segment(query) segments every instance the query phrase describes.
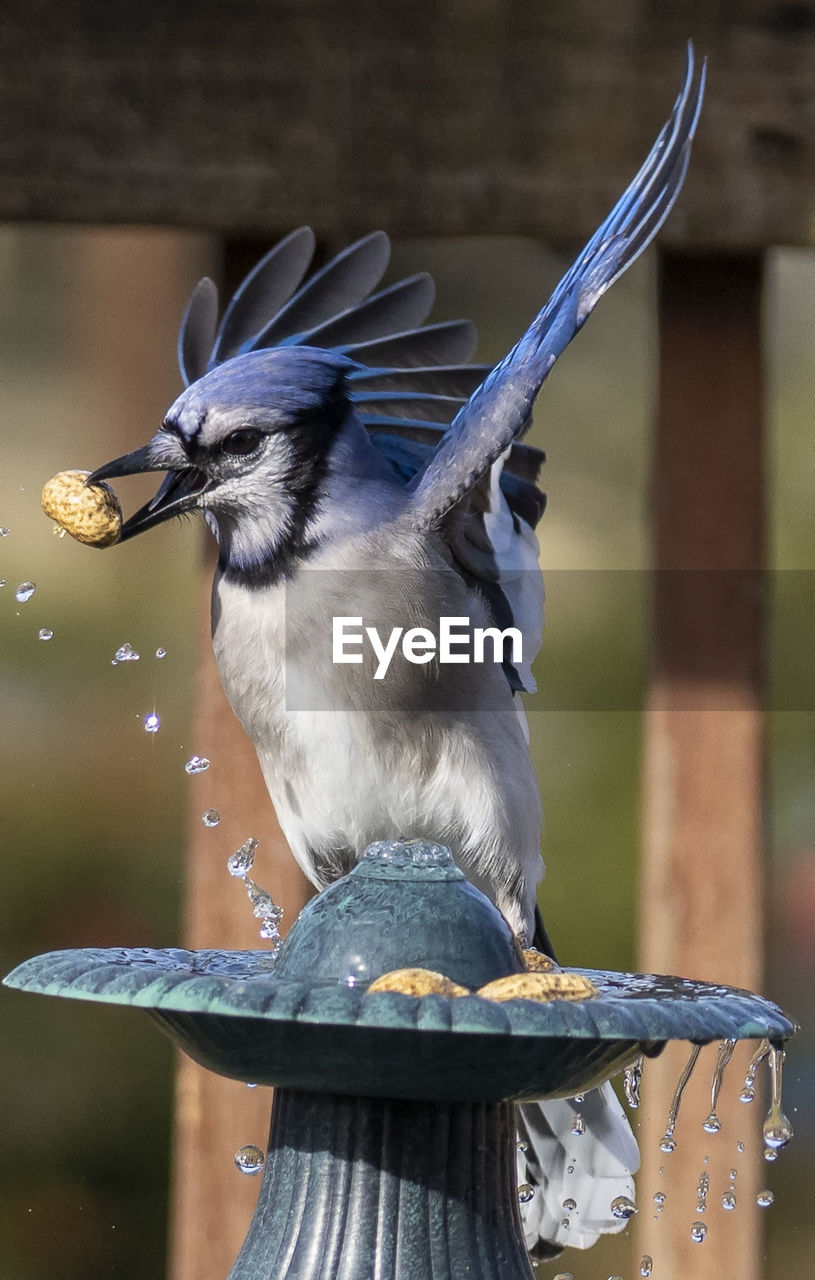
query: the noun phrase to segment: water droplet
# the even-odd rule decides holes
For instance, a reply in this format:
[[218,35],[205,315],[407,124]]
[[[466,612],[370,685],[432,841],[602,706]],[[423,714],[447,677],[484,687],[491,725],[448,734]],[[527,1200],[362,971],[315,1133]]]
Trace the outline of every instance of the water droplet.
[[114,657],[111,661],[111,665],[117,665],[123,663],[139,661],[140,657],[139,653],[135,651],[129,643],[125,643],[116,650]]
[[716,1112],[711,1111],[704,1121],[702,1126],[705,1132],[712,1134],[718,1133],[721,1129],[721,1122]]
[[235,1154],[235,1164],[239,1171],[245,1174],[256,1175],[262,1171],[265,1161],[265,1156],[260,1148],[250,1143],[241,1147]]
[[633,1109],[638,1109],[640,1104],[640,1095],[643,1067],[643,1059],[641,1055],[635,1062],[625,1069],[624,1076],[624,1091],[627,1103]]
[[574,1280],[572,1273],[568,1272],[562,1272],[556,1274],[553,1278],[553,1280]]
[[252,880],[247,877],[245,881],[246,890],[253,908],[253,913],[258,919],[267,917],[281,919],[283,914],[281,909],[274,903],[269,894]]
[[785,1115],[778,1109],[772,1109],[763,1127],[763,1137],[767,1146],[776,1149],[780,1149],[786,1146],[794,1135],[793,1127]]
[[755,1092],[753,1088],[748,1086],[745,1083],[745,1086],[740,1094],[740,1101],[743,1103],[749,1103],[753,1101],[755,1097]]
[[61,540],[66,536],[66,528],[55,525],[52,530],[52,535],[56,537]]
[[518,1186],[518,1201],[523,1204],[528,1203],[533,1199],[535,1193],[535,1189],[530,1183],[523,1183]]
[[208,808],[202,815],[202,821],[205,826],[209,828],[214,828],[220,823],[220,816],[218,811],[213,808]]
[[726,1193],[722,1197],[722,1208],[729,1211],[736,1209],[737,1200],[736,1195],[731,1191]]
[[690,1234],[693,1241],[699,1243],[703,1242],[707,1233],[707,1227],[705,1223],[696,1220],[691,1226]]
[[574,1211],[577,1207],[576,1202],[573,1198],[569,1197],[564,1200],[562,1205],[563,1209],[570,1213]]
[[257,1082],[246,1082],[246,1087],[250,1089],[256,1089],[258,1086]]
[[184,768],[187,774],[192,775],[197,775],[206,771],[210,766],[210,760],[205,757],[201,757],[197,755],[193,755],[185,764]]
[[582,1104],[585,1099],[585,1093],[581,1093],[574,1095],[574,1102],[578,1104]]
[[731,1168],[729,1172],[730,1181],[735,1182],[738,1176],[736,1168]]
[[11,531],[8,527],[0,527],[0,538],[8,537]]
[[645,1254],[641,1259],[640,1264],[640,1275],[643,1277],[650,1277],[653,1269],[653,1261],[650,1255]]
[[611,1203],[610,1210],[613,1217],[620,1220],[626,1220],[637,1214],[637,1207],[627,1196],[617,1196]]
[[710,1180],[710,1176],[707,1170],[703,1170],[699,1177],[697,1188],[697,1197],[696,1212],[703,1215],[706,1211],[706,1204],[709,1188]]
[[526,1154],[529,1150],[529,1146],[528,1142],[524,1141],[518,1141],[516,1144],[516,1150],[522,1154]]
[[249,837],[239,849],[230,855],[227,861],[227,868],[230,874],[236,877],[244,878],[253,865],[254,858],[259,842],[255,837]]
[[567,1168],[567,1174],[571,1176],[574,1172],[574,1164],[570,1164]]
[[0,588],[5,587],[6,583],[6,579],[2,578],[0,578]]
[[27,581],[20,584],[15,591],[15,598],[18,603],[25,603],[34,595],[37,586],[32,582]]
[[155,652],[155,657],[158,659],[163,659],[167,654],[167,650],[162,647],[158,647]]
[[778,1151],[770,1147],[766,1147],[763,1154],[766,1162],[773,1162],[777,1160],[778,1156]]
[[151,734],[157,733],[160,727],[160,719],[155,712],[145,715],[144,720],[144,731]]
[[775,1198],[771,1190],[763,1190],[757,1194],[756,1202],[759,1207],[768,1207],[773,1204]]
[[666,1200],[666,1193],[658,1192],[654,1194],[653,1199],[654,1203],[658,1205],[661,1208],[664,1204]]
[[574,1116],[571,1126],[571,1134],[578,1136],[585,1134],[586,1126],[583,1116],[578,1115]]
[[54,634],[53,630],[49,628],[41,628],[38,633],[38,638],[42,641],[49,641],[53,638]]
[[737,1149],[740,1154],[744,1153],[745,1149],[745,1143],[740,1141],[737,1145]]
[[675,1150],[676,1144],[674,1139],[667,1133],[666,1133],[661,1141],[659,1145],[661,1151],[666,1154],[671,1153]]

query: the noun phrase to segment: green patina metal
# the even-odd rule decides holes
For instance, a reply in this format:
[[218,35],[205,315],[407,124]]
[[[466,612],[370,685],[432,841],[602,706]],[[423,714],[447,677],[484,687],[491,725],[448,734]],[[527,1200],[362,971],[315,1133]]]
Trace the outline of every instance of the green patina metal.
[[454,997],[366,991],[371,980],[394,969],[416,966],[437,970],[470,990],[524,968],[523,956],[503,918],[438,846],[393,842],[380,846],[305,907],[276,958],[271,953],[134,949],[86,949],[51,953],[28,960],[5,979],[6,986],[58,996],[144,1008],[193,1059],[223,1075],[277,1086],[266,1171],[255,1218],[230,1280],[418,1280],[465,1275],[486,1280],[520,1280],[532,1275],[523,1242],[516,1196],[512,1101],[581,1093],[670,1039],[787,1039],[797,1028],[774,1004],[746,991],[674,978],[583,970],[599,993],[583,1001],[491,1001],[476,994]]

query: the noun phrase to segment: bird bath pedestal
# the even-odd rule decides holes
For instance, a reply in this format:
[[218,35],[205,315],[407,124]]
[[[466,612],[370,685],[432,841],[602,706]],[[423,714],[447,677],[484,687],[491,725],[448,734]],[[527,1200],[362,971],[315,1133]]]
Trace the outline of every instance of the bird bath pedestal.
[[[674,979],[581,970],[594,993],[583,999],[486,998],[476,990],[501,977],[525,972],[526,961],[504,919],[437,845],[389,843],[375,846],[354,870],[307,904],[278,953],[128,949],[62,951],[32,958],[5,979],[6,985],[27,991],[142,1007],[195,1061],[228,1077],[275,1086],[269,1147],[257,1210],[229,1280],[525,1280],[532,1277],[518,1207],[514,1102],[584,1093],[643,1054],[654,1055],[673,1037],[701,1042],[756,1037],[782,1043],[796,1028],[773,1004],[743,991]],[[413,966],[434,970],[473,993],[452,995],[367,990],[380,975]]]

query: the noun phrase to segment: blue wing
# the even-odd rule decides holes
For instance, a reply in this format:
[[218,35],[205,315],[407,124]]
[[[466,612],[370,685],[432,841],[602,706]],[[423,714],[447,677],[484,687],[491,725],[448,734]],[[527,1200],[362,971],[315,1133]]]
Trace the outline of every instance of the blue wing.
[[[423,272],[377,290],[389,259],[389,242],[384,232],[374,232],[356,242],[307,277],[315,249],[314,234],[306,227],[293,231],[269,251],[235,291],[218,325],[218,292],[211,279],[202,280],[192,294],[179,332],[178,361],[186,385],[239,354],[272,346],[304,345],[334,350],[350,358],[355,365],[348,377],[349,396],[378,450],[386,456],[406,486],[428,462],[451,423],[489,371],[490,366],[468,364],[476,345],[475,327],[466,319],[426,325],[436,291],[431,277]],[[515,445],[502,471],[501,488],[512,512],[534,525],[545,503],[536,482],[544,454],[528,445]]]
[[456,506],[526,428],[537,393],[555,361],[582,326],[600,298],[649,244],[670,212],[684,180],[704,90],[705,65],[696,77],[693,50],[689,43],[683,84],[671,115],[634,180],[560,282],[546,305],[510,353],[498,364],[460,410],[428,463],[412,480],[414,521],[418,528],[435,524]]

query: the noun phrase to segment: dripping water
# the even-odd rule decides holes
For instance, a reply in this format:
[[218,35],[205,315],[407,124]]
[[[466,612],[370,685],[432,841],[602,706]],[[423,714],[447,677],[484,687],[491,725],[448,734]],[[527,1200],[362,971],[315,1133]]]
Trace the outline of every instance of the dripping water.
[[716,1109],[721,1088],[724,1072],[731,1058],[736,1045],[736,1040],[724,1040],[719,1048],[711,1086],[711,1111],[703,1123],[704,1130],[709,1133],[718,1133],[721,1128],[721,1122],[717,1114]]
[[635,1062],[625,1069],[624,1076],[624,1091],[627,1103],[633,1109],[638,1109],[640,1104],[640,1094],[644,1060],[641,1055]]
[[783,1047],[771,1045],[769,1055],[771,1082],[771,1100],[769,1112],[763,1126],[763,1137],[766,1145],[765,1158],[769,1158],[766,1151],[771,1151],[775,1154],[789,1143],[793,1136],[794,1131],[791,1123],[784,1113],[781,1106],[782,1098],[783,1068],[786,1056]]
[[740,1095],[740,1100],[745,1103],[753,1102],[755,1096],[755,1080],[758,1068],[762,1061],[770,1054],[770,1044],[768,1039],[763,1039],[751,1060],[745,1076],[743,1089]]
[[665,1133],[660,1143],[660,1150],[666,1153],[672,1152],[675,1148],[674,1131],[683,1094],[701,1052],[702,1045],[693,1045],[678,1082],[671,1103]]

